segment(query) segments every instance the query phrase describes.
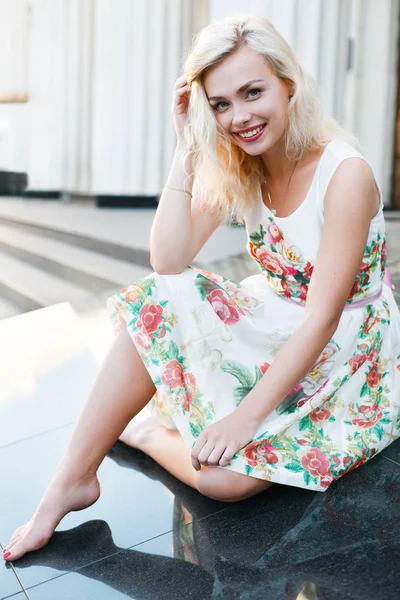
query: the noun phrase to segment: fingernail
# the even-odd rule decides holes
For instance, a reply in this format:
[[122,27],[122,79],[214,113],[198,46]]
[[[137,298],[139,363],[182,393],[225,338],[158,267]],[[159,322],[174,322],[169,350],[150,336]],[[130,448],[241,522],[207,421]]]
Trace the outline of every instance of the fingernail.
[[10,550],[9,552],[3,553],[3,556],[6,560],[11,554]]

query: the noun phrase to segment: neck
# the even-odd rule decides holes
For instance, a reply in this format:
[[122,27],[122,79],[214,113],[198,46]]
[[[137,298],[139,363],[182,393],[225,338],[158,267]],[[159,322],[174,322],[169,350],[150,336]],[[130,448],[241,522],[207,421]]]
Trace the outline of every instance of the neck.
[[286,181],[292,172],[295,165],[295,161],[290,161],[286,155],[284,141],[278,143],[261,155],[265,168],[267,180],[271,183],[282,181]]

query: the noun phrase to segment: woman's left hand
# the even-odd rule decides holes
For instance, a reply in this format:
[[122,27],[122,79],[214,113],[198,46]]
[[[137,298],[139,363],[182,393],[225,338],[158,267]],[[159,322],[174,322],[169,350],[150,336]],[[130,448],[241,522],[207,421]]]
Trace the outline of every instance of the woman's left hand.
[[244,417],[236,411],[206,428],[202,431],[192,449],[191,454],[192,465],[197,471],[201,469],[201,465],[216,465],[225,466],[229,464],[233,456],[253,439],[258,424]]

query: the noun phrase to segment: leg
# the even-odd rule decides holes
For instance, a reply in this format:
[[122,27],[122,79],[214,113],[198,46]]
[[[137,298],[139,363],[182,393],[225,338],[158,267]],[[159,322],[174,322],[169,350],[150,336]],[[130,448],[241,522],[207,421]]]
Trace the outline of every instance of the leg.
[[197,471],[193,468],[190,457],[190,452],[178,431],[165,429],[156,419],[152,417],[138,424],[129,424],[120,437],[121,441],[141,450],[147,454],[178,479],[184,483],[196,489],[202,494],[215,500],[230,502],[239,501],[261,492],[270,487],[274,483],[233,472],[219,467],[209,466],[203,467],[201,471]]
[[148,403],[155,391],[154,385],[143,364],[126,328],[122,328],[107,355],[83,409],[63,458],[37,510],[30,521],[15,532],[2,555],[9,560],[16,560],[29,551],[38,549],[47,543],[57,525],[68,512],[85,508],[97,500],[100,493],[96,472],[104,457],[130,420]]

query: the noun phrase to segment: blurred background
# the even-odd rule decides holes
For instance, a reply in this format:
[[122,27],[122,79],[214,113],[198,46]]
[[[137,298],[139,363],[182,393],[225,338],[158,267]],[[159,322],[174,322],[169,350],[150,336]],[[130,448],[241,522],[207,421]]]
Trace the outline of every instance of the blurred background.
[[[325,110],[357,136],[383,190],[387,216],[394,219],[400,206],[399,51],[399,0],[0,0],[0,319],[66,300],[78,309],[89,306],[88,297],[104,306],[104,297],[150,270],[148,236],[157,200],[169,169],[175,144],[170,108],[173,84],[182,71],[183,60],[192,36],[210,21],[241,12],[255,12],[269,18],[297,52],[304,67],[319,83]],[[243,229],[225,227],[214,236],[198,256],[198,264],[240,280],[249,273],[249,264],[244,250],[245,236]]]

